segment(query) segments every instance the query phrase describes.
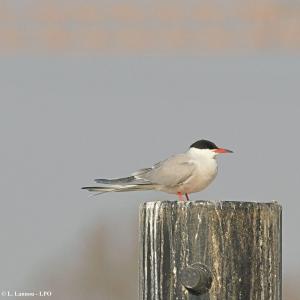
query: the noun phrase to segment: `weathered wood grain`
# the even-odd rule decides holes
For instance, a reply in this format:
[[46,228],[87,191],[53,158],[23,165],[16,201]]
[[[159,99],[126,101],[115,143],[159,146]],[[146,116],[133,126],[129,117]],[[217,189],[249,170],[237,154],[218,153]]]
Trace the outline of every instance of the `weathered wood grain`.
[[[181,300],[185,299],[218,300],[281,300],[281,206],[275,202],[271,203],[239,202],[211,202],[207,201],[185,202],[148,202],[141,205],[140,210],[140,265],[139,300]],[[201,263],[208,267],[212,275],[212,284],[210,289],[207,293],[200,295],[191,294],[181,283],[179,279],[180,272],[186,267],[194,263]]]

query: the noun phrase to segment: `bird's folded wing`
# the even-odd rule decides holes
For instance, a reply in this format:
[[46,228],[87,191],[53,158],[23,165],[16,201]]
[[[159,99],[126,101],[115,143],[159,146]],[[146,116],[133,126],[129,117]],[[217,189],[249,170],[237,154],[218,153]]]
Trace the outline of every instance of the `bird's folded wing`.
[[187,160],[186,156],[178,154],[173,156],[168,159],[158,163],[151,168],[142,169],[132,174],[135,178],[140,179],[146,180],[152,183],[167,186],[175,186],[179,185],[183,183],[191,177],[195,168],[195,164],[191,161]]

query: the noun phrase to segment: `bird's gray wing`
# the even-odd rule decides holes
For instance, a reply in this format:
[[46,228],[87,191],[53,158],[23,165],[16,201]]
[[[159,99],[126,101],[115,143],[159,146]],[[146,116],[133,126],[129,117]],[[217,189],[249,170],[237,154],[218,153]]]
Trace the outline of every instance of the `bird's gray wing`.
[[132,174],[136,179],[141,179],[152,183],[166,186],[170,186],[170,187],[179,185],[186,181],[192,175],[195,168],[195,164],[187,158],[185,154],[178,154],[171,157],[163,161],[156,164],[151,168],[147,168],[139,170]]

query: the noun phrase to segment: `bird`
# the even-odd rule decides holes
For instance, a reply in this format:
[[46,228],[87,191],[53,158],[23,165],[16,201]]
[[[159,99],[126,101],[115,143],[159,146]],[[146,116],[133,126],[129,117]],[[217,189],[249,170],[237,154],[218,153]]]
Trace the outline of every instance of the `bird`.
[[186,152],[173,155],[166,159],[155,164],[151,167],[140,169],[126,177],[109,179],[95,179],[96,183],[101,184],[98,186],[90,186],[82,187],[82,189],[101,194],[109,192],[119,192],[138,191],[155,190],[178,195],[179,201],[189,201],[189,194],[201,191],[207,187],[212,182],[216,176],[218,171],[218,167],[216,157],[220,154],[233,153],[233,151],[219,147],[214,143],[208,140],[202,139],[193,143]]

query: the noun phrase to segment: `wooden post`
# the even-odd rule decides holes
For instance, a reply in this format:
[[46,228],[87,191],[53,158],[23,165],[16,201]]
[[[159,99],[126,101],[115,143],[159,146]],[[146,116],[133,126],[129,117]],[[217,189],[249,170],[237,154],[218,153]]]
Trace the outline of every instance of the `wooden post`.
[[275,202],[271,203],[241,202],[211,202],[207,201],[181,202],[162,201],[164,202],[148,202],[141,205],[140,210],[140,257],[139,300],[182,300],[186,299],[217,300],[281,300],[281,206]]

